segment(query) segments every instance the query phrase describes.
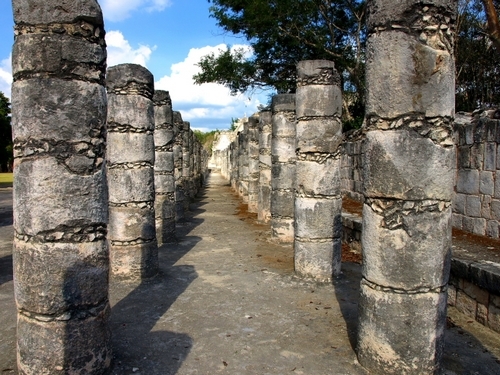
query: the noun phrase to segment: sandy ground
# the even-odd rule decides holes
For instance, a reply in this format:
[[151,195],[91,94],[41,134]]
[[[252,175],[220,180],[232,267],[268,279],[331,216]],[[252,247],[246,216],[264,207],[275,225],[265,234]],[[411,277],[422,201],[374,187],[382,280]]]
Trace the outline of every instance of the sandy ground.
[[[112,283],[110,287],[114,360],[113,375],[137,374],[148,375],[229,374],[256,375],[275,374],[334,375],[367,374],[357,362],[354,349],[356,337],[358,287],[361,276],[359,263],[343,262],[343,275],[333,284],[318,284],[296,278],[293,273],[293,247],[270,243],[268,226],[256,224],[255,215],[249,214],[220,175],[212,174],[208,186],[191,206],[187,221],[177,227],[179,242],[160,247],[160,273],[156,278],[139,285]],[[445,374],[500,374],[500,336],[450,309],[443,366]],[[9,208],[11,204],[10,189],[2,189],[0,196],[0,374],[15,374],[15,307],[13,293],[11,246],[12,230]]]

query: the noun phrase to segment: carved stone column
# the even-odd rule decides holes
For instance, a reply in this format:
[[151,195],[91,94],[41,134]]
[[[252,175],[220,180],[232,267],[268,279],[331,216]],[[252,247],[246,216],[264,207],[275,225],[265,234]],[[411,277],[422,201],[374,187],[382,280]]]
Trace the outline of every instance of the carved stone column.
[[331,61],[321,60],[300,61],[297,67],[298,75],[296,98],[297,130],[297,154],[295,210],[295,231],[294,252],[295,270],[299,275],[325,282],[340,274],[341,264],[342,220],[341,216],[342,202],[340,179],[340,155],[339,146],[342,141],[342,125],[341,121],[342,97],[340,77]]
[[254,213],[258,213],[258,203],[259,181],[260,170],[259,165],[259,144],[258,125],[259,119],[258,115],[254,115],[249,118],[248,125],[248,140],[247,144],[248,166],[248,212]]
[[174,110],[173,115],[174,126],[177,130],[177,132],[173,149],[174,155],[174,164],[175,188],[176,216],[176,222],[182,222],[185,218],[184,211],[185,189],[183,177],[183,151],[184,123],[180,112]]
[[394,2],[389,0],[369,1],[368,38],[366,62],[367,90],[366,116],[367,132],[363,156],[364,195],[362,247],[363,251],[363,278],[361,284],[358,341],[358,357],[361,364],[374,374],[438,374],[442,355],[446,322],[446,305],[451,246],[451,204],[456,163],[452,127],[454,111],[454,69],[453,42],[457,3],[451,0]]
[[259,130],[259,181],[258,204],[258,221],[265,223],[270,222],[271,218],[270,202],[271,198],[271,145],[272,111],[260,111]]
[[107,76],[108,104],[108,135],[107,168],[109,191],[109,208],[110,222],[109,231],[111,275],[115,277],[132,280],[147,278],[156,275],[158,268],[158,249],[156,235],[154,203],[155,199],[154,178],[154,163],[155,159],[154,140],[154,106],[153,102],[154,86],[153,75],[144,67],[134,64],[121,64],[108,69]]
[[155,163],[154,167],[155,179],[155,205],[156,227],[157,239],[159,244],[170,242],[176,239],[175,226],[175,191],[174,158],[173,147],[176,134],[176,129],[173,122],[172,102],[168,91],[156,90],[153,98],[155,106],[155,128],[154,132],[155,152]]
[[18,373],[23,375],[56,374],[101,374],[109,372],[112,357],[108,324],[110,311],[108,297],[109,258],[106,237],[108,219],[107,208],[107,191],[104,162],[106,147],[106,121],[107,105],[105,85],[106,52],[102,13],[95,0],[69,1],[28,1],[14,0],[12,4],[15,24],[15,41],[13,50],[12,121],[14,148],[14,189],[13,193],[14,227],[13,255],[15,296],[18,311],[17,340]]
[[280,94],[274,96],[272,100],[272,166],[271,189],[271,230],[272,238],[279,242],[288,243],[292,243],[294,239],[294,195],[296,164],[296,127],[295,104],[295,94]]

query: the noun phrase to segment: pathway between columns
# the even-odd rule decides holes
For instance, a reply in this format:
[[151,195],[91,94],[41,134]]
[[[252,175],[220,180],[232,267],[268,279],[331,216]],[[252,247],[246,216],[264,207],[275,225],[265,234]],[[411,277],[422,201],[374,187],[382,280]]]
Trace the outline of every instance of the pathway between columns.
[[[343,275],[334,285],[319,285],[296,278],[293,274],[292,246],[281,246],[269,242],[269,226],[255,224],[255,216],[248,214],[228,185],[218,174],[211,174],[208,186],[192,206],[186,222],[177,226],[179,243],[160,247],[160,275],[153,280],[137,285],[112,283],[111,287],[113,347],[115,360],[114,375],[223,374],[262,375],[266,374],[345,375],[367,374],[357,363],[353,348],[357,321],[357,304],[360,266],[353,263],[343,263]],[[500,347],[497,335],[488,336],[485,327],[464,321],[464,328],[451,326],[447,333],[445,360],[446,374],[500,374]],[[0,374],[13,374],[15,366],[15,311],[12,276],[2,267],[0,290]],[[11,235],[13,228],[6,223],[0,229],[0,264],[10,263],[11,240],[5,237]]]

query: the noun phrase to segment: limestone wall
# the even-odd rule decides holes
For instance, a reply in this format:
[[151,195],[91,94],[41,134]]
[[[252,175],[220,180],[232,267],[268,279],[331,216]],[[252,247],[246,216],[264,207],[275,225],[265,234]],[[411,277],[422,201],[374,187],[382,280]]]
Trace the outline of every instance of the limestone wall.
[[466,231],[499,239],[500,209],[500,149],[497,144],[500,139],[500,120],[494,118],[496,111],[482,111],[472,115],[457,114],[454,128],[455,132],[455,142],[457,146],[457,176],[455,194],[453,202],[453,226]]

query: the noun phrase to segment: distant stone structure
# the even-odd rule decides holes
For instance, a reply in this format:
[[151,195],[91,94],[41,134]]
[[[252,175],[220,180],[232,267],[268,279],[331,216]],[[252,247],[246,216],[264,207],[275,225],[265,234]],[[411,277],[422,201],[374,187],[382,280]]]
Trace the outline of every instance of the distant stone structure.
[[15,164],[13,201],[15,234],[13,251],[15,296],[18,310],[17,343],[18,373],[25,375],[56,374],[103,374],[109,372],[112,356],[108,323],[110,312],[108,297],[108,279],[109,263],[106,237],[108,218],[106,177],[104,160],[106,149],[106,91],[104,86],[106,54],[102,13],[96,0],[81,0],[76,8],[73,1],[28,1],[14,0],[15,41],[13,52],[12,120]]
[[252,213],[258,213],[259,180],[260,175],[259,160],[259,131],[258,124],[260,120],[257,113],[249,118],[248,123],[248,133],[247,150],[246,150],[248,161],[248,211]]
[[154,176],[155,149],[154,142],[154,105],[153,101],[154,89],[153,75],[144,67],[134,64],[121,64],[108,69],[107,76],[108,105],[108,137],[107,170],[109,190],[109,210],[110,220],[109,231],[111,276],[131,280],[137,280],[153,277],[158,272],[158,248],[157,244],[154,205],[155,199]]
[[172,102],[168,91],[156,90],[153,99],[155,107],[155,127],[154,132],[155,154],[154,174],[155,178],[155,202],[156,230],[157,240],[159,245],[164,243],[171,242],[176,239],[175,222],[175,180],[174,155],[173,148],[177,130],[173,122]]
[[279,242],[288,243],[292,243],[294,239],[294,196],[296,165],[296,126],[295,103],[295,94],[280,94],[273,97],[272,102],[272,166],[271,189],[271,237]]
[[334,66],[334,62],[323,60],[300,61],[297,67],[298,80],[296,96],[296,114],[297,118],[296,145],[295,222],[294,258],[295,262],[295,271],[301,276],[310,277],[323,282],[329,281],[340,274],[341,264],[342,220],[341,216],[342,204],[340,169],[340,145],[342,141],[342,124],[341,120],[342,104],[342,94],[340,77]]
[[364,197],[362,242],[363,252],[363,269],[359,305],[358,345],[357,350],[359,362],[373,374],[434,374],[439,372],[446,324],[446,304],[451,252],[451,205],[456,164],[453,138],[454,80],[453,40],[456,16],[456,1],[447,0],[425,3],[416,1],[398,2],[387,0],[374,0],[368,3],[368,35],[366,57],[367,96],[366,101],[366,135],[363,156]]

